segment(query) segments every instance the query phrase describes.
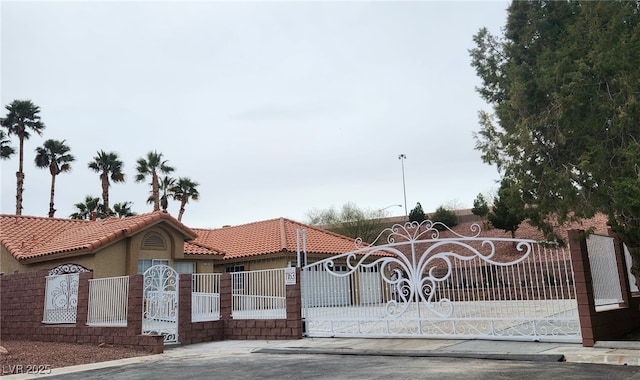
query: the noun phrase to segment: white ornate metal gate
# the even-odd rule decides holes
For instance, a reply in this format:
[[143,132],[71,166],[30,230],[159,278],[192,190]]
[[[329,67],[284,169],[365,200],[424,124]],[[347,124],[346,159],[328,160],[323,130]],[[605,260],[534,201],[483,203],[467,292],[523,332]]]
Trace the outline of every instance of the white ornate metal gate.
[[363,245],[357,240],[353,251],[325,259],[302,268],[303,317],[307,336],[340,336],[465,338],[507,340],[532,340],[566,342],[580,342],[581,338],[570,255],[563,249],[543,245],[531,240],[480,237],[480,225],[471,226],[471,236],[460,235],[440,223],[426,222],[398,224],[383,231],[375,242],[385,240],[383,245]]
[[45,303],[43,317],[43,323],[59,324],[68,323],[75,324],[77,315],[78,292],[79,282],[79,273],[70,273],[66,274],[50,275],[46,277]]
[[179,274],[171,267],[164,265],[155,265],[144,271],[142,334],[155,334],[164,335],[164,343],[172,343],[178,341],[178,286]]

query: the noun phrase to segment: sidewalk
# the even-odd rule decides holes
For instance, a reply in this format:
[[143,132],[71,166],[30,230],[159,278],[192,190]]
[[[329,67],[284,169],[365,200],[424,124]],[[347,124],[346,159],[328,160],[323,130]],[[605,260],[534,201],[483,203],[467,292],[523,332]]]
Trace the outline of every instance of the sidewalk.
[[[163,354],[146,356],[56,369],[52,375],[61,375],[101,368],[115,367],[135,363],[151,363],[170,358],[214,358],[218,356],[240,355],[283,354],[363,355],[376,356],[450,357],[499,360],[544,361],[640,366],[640,342],[600,342],[594,347],[583,347],[579,344],[475,340],[394,339],[330,338],[305,338],[300,340],[270,341],[259,340],[255,341],[243,340],[212,342],[166,348]],[[28,379],[34,376],[13,375],[1,377],[5,379]]]

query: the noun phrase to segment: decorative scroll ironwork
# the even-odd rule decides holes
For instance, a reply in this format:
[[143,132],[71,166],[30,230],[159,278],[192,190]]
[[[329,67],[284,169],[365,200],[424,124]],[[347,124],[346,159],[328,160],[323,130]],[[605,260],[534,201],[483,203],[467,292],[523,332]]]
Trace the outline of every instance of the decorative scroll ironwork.
[[[523,254],[515,260],[500,262],[494,260],[496,253],[495,240],[478,237],[481,230],[479,225],[473,224],[471,228],[472,236],[462,236],[440,222],[432,222],[427,220],[421,223],[409,222],[403,225],[397,224],[382,231],[375,242],[365,248],[331,258],[323,260],[324,269],[338,277],[351,275],[361,267],[379,266],[383,281],[391,285],[396,290],[397,298],[387,301],[386,310],[388,316],[396,317],[405,313],[410,305],[415,301],[422,303],[431,312],[442,318],[447,318],[452,315],[454,306],[448,298],[434,299],[437,283],[448,279],[452,273],[452,257],[465,262],[478,258],[491,265],[505,266],[516,264],[527,258],[532,252],[533,240],[517,240],[517,250]],[[331,271],[338,259],[345,259],[348,271],[339,273]],[[434,242],[420,254],[417,250],[417,242]],[[411,245],[411,256],[407,255],[398,250],[398,245]],[[446,265],[446,271],[439,273],[435,271],[437,259]],[[455,238],[440,238],[440,228],[449,231]],[[393,257],[381,257],[371,261],[376,253],[393,253]],[[386,234],[388,244],[381,246],[373,245]],[[454,252],[451,248],[438,252],[443,246],[454,246],[459,249]],[[482,249],[478,249],[469,243],[478,240]],[[458,252],[467,250],[467,256]],[[362,244],[359,239],[356,244]]]
[[[371,245],[365,245],[358,238],[354,251],[334,256],[303,267],[303,306],[308,330],[325,331],[324,335],[423,336],[444,336],[501,337],[506,339],[525,336],[535,340],[542,333],[572,340],[579,339],[579,330],[568,325],[577,324],[577,307],[571,266],[562,261],[551,251],[540,253],[540,247],[535,240],[480,237],[481,229],[476,223],[472,225],[468,236],[455,232],[442,223],[427,221],[421,223],[413,222],[395,225],[382,231]],[[532,308],[535,302],[552,302],[549,316],[515,314],[504,312],[513,305],[506,302],[518,300],[521,308]],[[380,300],[377,305],[362,304],[363,298]],[[334,278],[345,278],[344,282],[327,281],[323,273]],[[376,275],[378,283],[362,280]],[[498,252],[504,247],[509,248],[509,255]],[[371,289],[380,293],[379,297],[371,297]],[[320,292],[324,293],[326,299],[320,300]]]
[[178,342],[177,324],[178,320],[178,284],[179,274],[171,267],[164,265],[155,265],[144,271],[143,296],[143,313],[142,334],[152,334],[163,335],[165,343]]
[[78,264],[68,263],[69,264],[64,264],[52,269],[48,273],[48,275],[51,276],[66,274],[77,273],[90,272],[90,270]]

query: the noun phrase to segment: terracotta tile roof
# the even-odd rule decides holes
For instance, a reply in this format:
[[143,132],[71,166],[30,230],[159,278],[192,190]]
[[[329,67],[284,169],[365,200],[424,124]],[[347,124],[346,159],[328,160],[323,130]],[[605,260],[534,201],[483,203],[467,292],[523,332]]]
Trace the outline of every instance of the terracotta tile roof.
[[184,246],[184,251],[185,255],[199,255],[218,256],[217,258],[221,259],[226,253],[215,248],[204,245],[200,243],[196,243],[192,241],[185,241]]
[[192,243],[200,247],[207,247],[221,251],[225,253],[225,259],[233,259],[287,251],[292,252],[297,252],[296,229],[305,229],[307,238],[307,253],[316,254],[338,254],[352,251],[356,249],[355,240],[322,229],[307,225],[284,218],[279,218],[241,225],[216,229],[194,229],[198,235],[196,239],[185,246],[185,254],[187,254],[187,245],[191,247]]
[[154,212],[125,218],[112,218],[94,221],[10,215],[0,215],[0,242],[17,260],[23,260],[69,252],[81,252],[92,253],[101,248],[125,237],[134,234],[143,229],[164,221],[168,222],[183,233],[186,240],[195,238],[196,233],[168,214],[163,212]]

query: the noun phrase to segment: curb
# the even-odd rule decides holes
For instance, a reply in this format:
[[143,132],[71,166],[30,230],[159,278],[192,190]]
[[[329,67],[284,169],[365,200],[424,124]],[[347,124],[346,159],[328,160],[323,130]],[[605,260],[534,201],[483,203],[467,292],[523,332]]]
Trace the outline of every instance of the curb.
[[342,349],[317,349],[295,348],[264,348],[254,351],[254,353],[275,354],[295,354],[348,355],[371,356],[392,356],[415,357],[459,358],[497,360],[531,361],[534,362],[562,362],[566,360],[563,354],[532,354],[486,353],[467,353],[445,352],[408,351],[394,350],[364,350]]

